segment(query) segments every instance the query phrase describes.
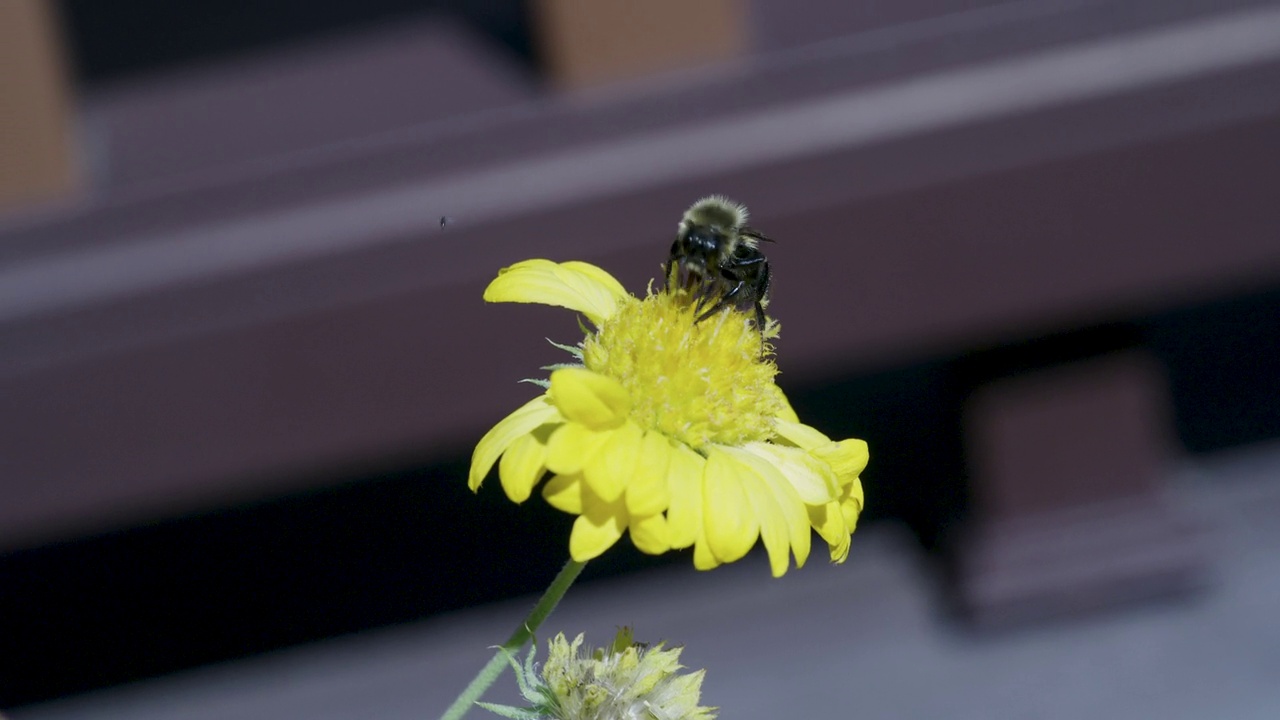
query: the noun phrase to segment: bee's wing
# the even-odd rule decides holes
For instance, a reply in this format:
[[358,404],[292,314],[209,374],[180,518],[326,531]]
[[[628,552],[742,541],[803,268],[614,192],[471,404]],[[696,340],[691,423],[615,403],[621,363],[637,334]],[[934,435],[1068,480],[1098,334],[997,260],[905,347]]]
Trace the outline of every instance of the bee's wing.
[[768,242],[772,243],[776,241],[755,229],[748,226],[745,226],[739,229],[739,235],[758,241]]

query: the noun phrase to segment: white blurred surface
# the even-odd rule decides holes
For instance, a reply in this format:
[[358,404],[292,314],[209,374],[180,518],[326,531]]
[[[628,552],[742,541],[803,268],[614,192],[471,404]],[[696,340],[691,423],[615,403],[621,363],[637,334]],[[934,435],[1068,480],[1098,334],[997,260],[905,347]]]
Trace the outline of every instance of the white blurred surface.
[[[1195,599],[1132,608],[1010,633],[978,637],[947,623],[910,540],[888,527],[857,534],[848,564],[830,568],[816,551],[808,567],[773,581],[761,556],[705,574],[683,566],[575,587],[541,634],[587,632],[589,643],[604,644],[618,625],[632,625],[640,640],[684,643],[686,665],[707,668],[703,703],[720,706],[722,718],[896,718],[1179,719],[1280,717],[1280,541],[1280,445],[1219,456],[1187,469],[1176,488],[1211,529],[1218,566],[1213,588]],[[12,712],[14,720],[331,719],[436,717],[532,603],[531,599],[449,615],[402,628],[327,642]],[[511,702],[517,700],[509,673],[487,699]],[[470,717],[496,717],[477,710]]]

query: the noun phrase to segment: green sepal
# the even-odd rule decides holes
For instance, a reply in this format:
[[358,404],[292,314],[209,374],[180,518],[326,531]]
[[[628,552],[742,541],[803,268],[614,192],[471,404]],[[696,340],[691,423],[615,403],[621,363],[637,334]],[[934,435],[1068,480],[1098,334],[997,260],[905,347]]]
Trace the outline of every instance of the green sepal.
[[540,369],[550,371],[567,368],[581,368],[586,367],[581,363],[556,363],[554,364],[540,367]]
[[544,716],[536,710],[477,701],[476,705],[480,707],[503,717],[509,718],[513,720],[541,720]]
[[583,358],[583,349],[581,344],[575,345],[571,345],[561,344],[547,338],[548,342],[555,347],[569,353],[580,360]]

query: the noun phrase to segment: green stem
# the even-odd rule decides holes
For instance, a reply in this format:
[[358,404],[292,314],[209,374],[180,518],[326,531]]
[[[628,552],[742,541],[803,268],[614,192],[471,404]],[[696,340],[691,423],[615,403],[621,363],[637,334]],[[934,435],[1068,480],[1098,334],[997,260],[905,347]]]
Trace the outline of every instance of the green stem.
[[508,665],[508,657],[520,650],[542,623],[551,613],[585,566],[585,562],[570,560],[564,566],[527,617],[446,711],[440,720],[458,720],[464,716],[496,680]]

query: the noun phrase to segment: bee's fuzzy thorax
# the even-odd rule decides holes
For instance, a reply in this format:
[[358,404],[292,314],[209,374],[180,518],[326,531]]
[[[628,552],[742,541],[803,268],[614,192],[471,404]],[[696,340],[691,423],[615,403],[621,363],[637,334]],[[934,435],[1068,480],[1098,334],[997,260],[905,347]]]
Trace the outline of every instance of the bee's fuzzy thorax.
[[749,218],[747,208],[743,205],[732,200],[722,195],[711,195],[695,201],[685,213],[679,226],[716,226],[727,229],[731,228],[736,229],[746,225]]

